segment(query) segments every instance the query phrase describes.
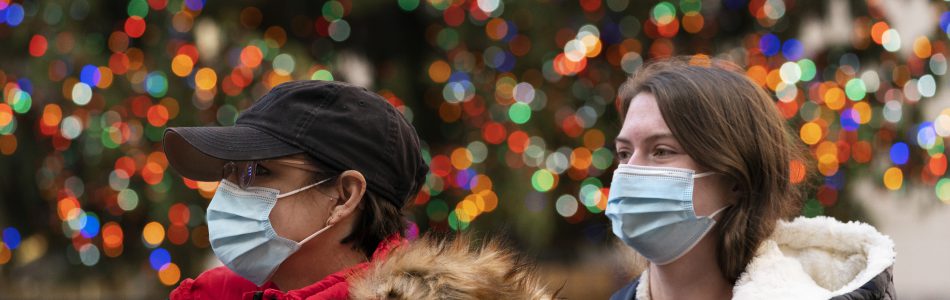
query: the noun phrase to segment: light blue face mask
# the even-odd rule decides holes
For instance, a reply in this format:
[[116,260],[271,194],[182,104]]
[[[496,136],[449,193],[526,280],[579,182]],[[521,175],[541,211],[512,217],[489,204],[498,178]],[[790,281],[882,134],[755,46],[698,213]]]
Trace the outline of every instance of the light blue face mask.
[[710,172],[695,175],[693,170],[676,168],[654,167],[620,164],[614,173],[605,214],[611,220],[613,233],[627,244],[654,264],[663,265],[674,261],[689,251],[711,230],[715,223],[713,217],[729,206],[721,208],[709,216],[696,217],[693,205],[694,179],[714,174]]
[[269,216],[278,199],[288,196],[329,181],[329,178],[284,194],[279,194],[279,190],[261,187],[249,187],[243,190],[229,180],[222,180],[207,209],[207,218],[210,243],[215,254],[230,270],[259,286],[267,282],[283,261],[300,249],[303,244],[331,227],[329,225],[298,242],[279,236],[272,227]]

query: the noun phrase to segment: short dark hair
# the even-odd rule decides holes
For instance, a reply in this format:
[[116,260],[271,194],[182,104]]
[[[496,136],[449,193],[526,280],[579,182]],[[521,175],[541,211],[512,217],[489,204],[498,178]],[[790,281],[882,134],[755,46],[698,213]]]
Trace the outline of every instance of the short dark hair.
[[[341,241],[342,244],[352,243],[354,249],[358,250],[368,257],[372,256],[381,242],[395,234],[403,234],[408,227],[404,212],[405,205],[397,208],[394,201],[386,201],[382,196],[367,188],[359,207],[358,216],[352,232]],[[330,170],[326,166],[310,158],[309,162],[321,170]],[[418,184],[412,192],[412,196],[419,191]],[[335,176],[331,183],[335,182],[340,179]],[[400,201],[400,203],[408,203],[408,201]]]
[[354,248],[363,252],[367,257],[371,257],[381,242],[393,234],[403,234],[406,230],[407,226],[407,222],[404,216],[403,208],[395,206],[392,202],[379,199],[380,196],[371,191],[367,190],[363,198],[358,218],[352,232],[341,241],[341,243],[353,243]]

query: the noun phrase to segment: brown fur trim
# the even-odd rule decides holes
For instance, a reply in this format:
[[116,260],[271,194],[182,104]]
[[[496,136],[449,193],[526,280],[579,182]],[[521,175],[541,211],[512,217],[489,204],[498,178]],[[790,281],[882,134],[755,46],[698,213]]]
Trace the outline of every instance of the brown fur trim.
[[541,282],[533,269],[519,262],[517,255],[494,240],[490,240],[477,247],[472,247],[471,238],[465,235],[460,236],[452,240],[427,236],[395,250],[385,259],[375,262],[362,274],[350,280],[350,295],[353,299],[553,299],[552,295]]

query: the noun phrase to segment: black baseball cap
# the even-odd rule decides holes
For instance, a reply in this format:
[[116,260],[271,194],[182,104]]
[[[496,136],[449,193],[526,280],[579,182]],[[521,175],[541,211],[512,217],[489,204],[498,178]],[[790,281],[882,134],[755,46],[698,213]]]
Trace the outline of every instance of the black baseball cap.
[[415,195],[424,182],[428,167],[422,157],[419,138],[412,125],[384,98],[363,88],[340,82],[308,80],[286,82],[275,87],[238,116],[234,126],[220,127],[177,127],[165,129],[163,146],[170,165],[185,178],[201,181],[221,181],[223,165],[230,161],[250,161],[267,159],[302,153],[334,172],[357,170],[366,178],[369,190],[401,207]]

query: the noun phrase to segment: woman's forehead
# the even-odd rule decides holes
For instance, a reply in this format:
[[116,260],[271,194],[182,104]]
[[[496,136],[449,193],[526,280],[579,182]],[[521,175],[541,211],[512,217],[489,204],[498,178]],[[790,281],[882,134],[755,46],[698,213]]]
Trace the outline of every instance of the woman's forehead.
[[639,93],[630,103],[621,130],[618,135],[618,139],[625,139],[634,140],[656,135],[669,135],[670,131],[660,111],[655,99],[651,94],[645,93]]

